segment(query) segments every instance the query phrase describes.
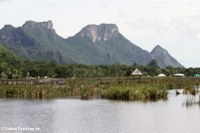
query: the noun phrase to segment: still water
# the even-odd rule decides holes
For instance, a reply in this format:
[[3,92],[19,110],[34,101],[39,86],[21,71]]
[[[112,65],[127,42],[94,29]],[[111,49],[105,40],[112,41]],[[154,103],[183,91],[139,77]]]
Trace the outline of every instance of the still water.
[[[14,100],[0,99],[0,133],[22,133],[20,132],[29,133],[69,133],[137,133],[200,133],[200,109],[199,105],[195,105],[187,107],[182,104],[187,96],[181,95],[175,96],[175,90],[171,90],[173,91],[169,91],[168,99],[167,101],[147,102],[138,102],[140,101],[132,102],[116,101],[99,99],[89,100],[67,99],[45,100]],[[16,127],[25,128],[30,128],[35,129],[33,131],[25,130],[4,130],[11,128],[18,128]]]

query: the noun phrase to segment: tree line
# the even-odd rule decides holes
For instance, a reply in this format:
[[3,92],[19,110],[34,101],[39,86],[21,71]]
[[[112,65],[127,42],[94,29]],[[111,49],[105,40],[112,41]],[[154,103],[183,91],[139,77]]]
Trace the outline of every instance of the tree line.
[[186,76],[192,77],[196,74],[200,74],[200,68],[174,68],[170,66],[169,66],[165,68],[160,68],[157,64],[155,60],[153,60],[147,65],[146,66],[134,64],[130,66],[130,65],[117,64],[109,65],[94,65],[72,64],[59,64],[55,62],[37,61],[24,61],[21,60],[17,61],[10,61],[10,63],[0,62],[0,79],[22,79],[28,77],[42,77],[46,76],[54,78],[86,78],[107,77],[123,77],[130,76],[134,69],[137,68],[142,72],[144,76],[156,76],[161,73],[165,74],[168,76],[173,76],[173,74],[178,73],[182,73]]

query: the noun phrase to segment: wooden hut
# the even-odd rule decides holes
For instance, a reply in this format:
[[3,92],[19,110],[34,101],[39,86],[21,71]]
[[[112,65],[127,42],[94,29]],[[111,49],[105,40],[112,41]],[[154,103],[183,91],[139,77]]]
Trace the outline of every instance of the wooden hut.
[[138,78],[141,78],[143,74],[136,68],[131,74],[131,76]]

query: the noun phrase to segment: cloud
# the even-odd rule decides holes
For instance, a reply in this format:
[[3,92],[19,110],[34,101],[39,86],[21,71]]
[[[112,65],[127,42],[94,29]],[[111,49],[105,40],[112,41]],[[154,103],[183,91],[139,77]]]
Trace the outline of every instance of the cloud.
[[0,0],[0,2],[7,2],[12,0]]
[[[0,0],[0,18],[5,18],[0,21],[1,28],[5,24],[11,24],[15,26],[19,26],[25,22],[23,21],[29,20],[42,21],[51,19],[54,23],[54,28],[56,29],[57,33],[64,37],[71,36],[73,35],[86,25],[89,24],[112,23],[117,24],[121,33],[131,41],[141,47],[150,51],[156,44],[159,44],[168,50],[174,56],[184,64],[182,65],[187,65],[189,60],[194,58],[193,54],[196,49],[195,56],[199,58],[200,53],[198,53],[200,36],[200,1],[196,0],[116,0],[78,0],[28,0]],[[197,58],[196,63],[200,62],[200,59]]]
[[196,36],[198,37],[196,38],[200,39],[200,34]]

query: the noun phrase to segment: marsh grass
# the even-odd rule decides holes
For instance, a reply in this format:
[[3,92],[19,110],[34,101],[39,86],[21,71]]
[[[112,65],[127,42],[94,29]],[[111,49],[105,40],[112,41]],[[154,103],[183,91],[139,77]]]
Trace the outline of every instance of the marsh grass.
[[154,100],[163,99],[167,99],[167,90],[161,90],[156,87],[152,86],[143,85],[139,84],[140,85],[126,85],[114,86],[107,88],[109,89],[104,89],[102,93],[102,97],[115,100],[126,100],[130,101],[137,100]]
[[109,99],[120,100],[150,100],[167,99],[167,89],[188,88],[193,88],[200,85],[200,79],[190,78],[143,78],[140,80],[127,77],[121,78],[98,78],[86,79],[88,78],[80,79],[66,79],[65,84],[63,85],[46,84],[38,85],[40,84],[30,85],[26,84],[22,85],[16,85],[0,84],[0,98],[14,98],[35,99],[44,99],[63,98],[79,96],[82,99],[91,99],[96,97],[100,97]]
[[70,92],[68,91],[67,87],[58,87],[50,85],[1,85],[0,88],[0,97],[3,98],[16,98],[33,99],[49,99],[58,97],[63,98],[64,98],[69,95]]

